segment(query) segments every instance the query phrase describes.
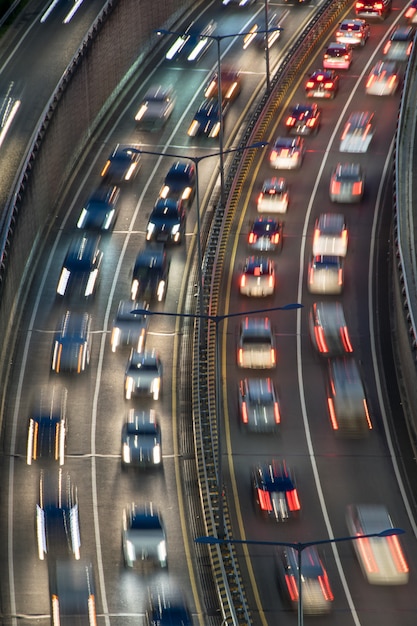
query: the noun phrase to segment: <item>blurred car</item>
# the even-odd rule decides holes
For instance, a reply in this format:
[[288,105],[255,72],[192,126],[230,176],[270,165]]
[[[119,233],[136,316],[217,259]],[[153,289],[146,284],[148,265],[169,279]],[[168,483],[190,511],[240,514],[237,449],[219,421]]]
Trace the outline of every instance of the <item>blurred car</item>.
[[172,198],[159,198],[156,203],[150,215],[146,229],[146,240],[159,242],[180,244],[184,238],[186,223],[186,211],[181,200],[175,200]]
[[312,252],[313,256],[326,255],[333,255],[341,257],[345,257],[347,253],[348,241],[348,231],[346,227],[345,219],[342,214],[330,213],[323,213],[316,219],[313,240]]
[[170,168],[164,180],[160,193],[160,198],[164,199],[169,198],[182,202],[183,206],[189,209],[193,202],[196,191],[196,168],[193,163],[184,161],[176,161]]
[[255,501],[260,513],[266,517],[274,520],[278,522],[285,522],[292,518],[297,517],[301,509],[299,498],[294,478],[285,461],[272,460],[268,463],[259,464],[252,469],[252,483]]
[[175,106],[176,98],[175,92],[172,86],[152,85],[146,93],[142,102],[135,116],[135,121],[139,123],[140,127],[145,130],[157,130],[163,127],[170,117]]
[[41,473],[39,504],[36,505],[36,532],[38,547],[38,555],[40,560],[49,559],[67,559],[72,556],[76,560],[80,559],[80,545],[81,547],[77,489],[72,483],[69,473],[63,474],[61,469],[59,472],[45,472]]
[[251,226],[248,236],[248,244],[251,249],[259,251],[275,251],[282,248],[283,240],[283,224],[269,217],[257,217],[251,225]]
[[255,3],[258,0],[222,0],[222,5],[225,6],[230,6],[228,5],[243,7],[249,6]]
[[[203,101],[196,112],[187,132],[188,136],[193,137],[203,135],[210,138],[214,138],[218,137],[220,130],[220,110],[217,98],[210,98]],[[226,100],[222,102],[223,111],[223,118],[225,115],[229,105]]]
[[[409,579],[409,567],[398,536],[394,535],[383,537],[373,537],[358,539],[352,542],[362,571],[368,582],[375,585],[400,585],[407,584]],[[346,521],[349,532],[352,536],[356,536],[381,533],[395,527],[385,505],[379,504],[353,504],[346,507]]]
[[100,237],[96,235],[89,235],[85,234],[73,239],[68,249],[62,268],[57,287],[57,295],[64,297],[69,297],[73,296],[83,299],[88,299],[94,296],[98,283],[99,273],[102,261],[103,255],[99,248],[100,242]]
[[411,54],[415,32],[414,28],[410,26],[397,26],[392,32],[389,39],[383,48],[383,52],[386,59],[399,62],[407,61]]
[[286,120],[285,124],[288,132],[291,135],[304,135],[302,136],[317,134],[320,126],[321,115],[321,111],[315,103],[310,104],[297,104],[291,108],[290,113]]
[[247,378],[239,382],[239,403],[241,422],[244,428],[251,432],[270,433],[276,432],[280,424],[281,420],[280,408],[273,381],[269,378]]
[[355,4],[355,14],[360,17],[379,18],[386,19],[391,11],[392,7],[392,0],[357,0]]
[[237,360],[238,366],[242,368],[262,369],[267,368],[276,368],[276,353],[275,342],[270,321],[268,317],[245,317],[240,326],[238,343]]
[[373,127],[374,119],[374,113],[367,111],[358,111],[350,114],[343,131],[340,142],[339,151],[341,152],[356,153],[364,153],[367,151],[372,139],[374,130]]
[[344,276],[342,258],[337,256],[326,255],[324,256],[313,256],[310,262],[308,273],[308,289],[310,293],[317,294],[337,295],[341,293],[343,289]]
[[122,466],[127,467],[135,466],[138,467],[157,467],[162,465],[162,453],[161,448],[162,444],[161,429],[157,418],[156,413],[153,409],[145,410],[130,409],[128,415],[127,421],[123,424],[121,439],[122,451],[121,456],[122,462]]
[[363,19],[349,19],[349,18],[342,21],[339,25],[335,35],[335,38],[338,43],[350,44],[352,46],[364,46],[370,35],[370,25]]
[[410,24],[416,24],[417,22],[417,0],[412,0],[409,5],[404,15]]
[[144,298],[148,301],[156,300],[159,302],[165,299],[168,284],[169,262],[163,244],[150,244],[138,252],[133,269],[131,288],[131,297],[133,301],[140,297]]
[[97,626],[95,589],[93,568],[91,563],[74,560],[63,559],[57,561],[53,572],[49,574],[51,593],[51,620],[52,626],[72,626],[76,624],[80,626]]
[[26,460],[28,465],[31,465],[33,461],[40,461],[44,463],[57,462],[60,466],[64,464],[67,424],[66,408],[67,402],[67,390],[54,385],[51,389],[43,389],[33,406],[31,416],[28,421],[27,455]]
[[314,98],[333,99],[337,94],[339,86],[339,76],[332,70],[320,69],[314,71],[309,77],[305,85],[306,95],[309,98]]
[[354,437],[360,437],[366,435],[372,429],[372,425],[364,389],[360,373],[354,357],[329,359],[328,368],[327,401],[331,425],[334,431],[343,436]]
[[199,27],[193,22],[188,26],[184,33],[178,36],[170,47],[165,56],[166,60],[176,60],[179,58],[184,58],[189,62],[197,62],[207,51],[214,41],[210,37],[214,32],[216,28],[216,23],[212,20],[203,28]]
[[119,199],[120,191],[119,187],[113,185],[109,186],[101,186],[91,195],[86,204],[82,209],[77,224],[77,228],[82,229],[94,229],[108,231],[113,227],[117,214],[117,204]]
[[353,203],[361,201],[364,192],[365,176],[360,163],[350,163],[338,163],[333,170],[331,175],[329,192],[330,200],[336,203]]
[[368,95],[385,96],[394,95],[397,90],[400,81],[398,72],[398,68],[395,62],[391,61],[378,61],[372,69],[366,82],[365,90]]
[[151,501],[142,505],[138,505],[134,503],[124,509],[123,516],[123,526],[122,539],[123,553],[125,566],[131,568],[138,564],[152,563],[163,568],[167,568],[167,553],[166,536],[163,522],[159,513],[154,507]]
[[304,139],[298,136],[293,138],[283,137],[278,137],[275,142],[270,152],[269,159],[271,166],[276,169],[296,169],[300,168],[303,160],[305,148],[304,147]]
[[139,171],[140,165],[140,156],[139,147],[118,144],[109,156],[101,173],[101,177],[108,182],[118,185],[134,179]]
[[314,302],[310,310],[309,319],[309,330],[312,343],[318,353],[325,357],[347,356],[353,352],[353,350],[341,302]]
[[[301,577],[303,612],[307,615],[318,615],[330,612],[334,598],[326,570],[315,546],[308,546],[301,553]],[[295,610],[297,609],[299,600],[299,586],[298,553],[294,548],[287,547],[277,550],[277,563],[279,584],[285,596]]]
[[[238,71],[226,68],[222,68],[220,74],[220,78],[221,94],[222,100],[231,103],[237,98],[241,91],[241,75]],[[218,97],[218,72],[214,72],[210,78],[204,93],[204,97],[207,99]]]
[[323,68],[328,69],[349,69],[353,59],[353,55],[352,48],[350,44],[335,42],[331,42],[326,49],[323,58]]
[[[281,24],[282,16],[278,16],[275,12],[270,16],[268,16],[268,28],[265,29],[265,23],[255,23],[243,37],[243,49],[245,50],[253,43],[263,50],[270,49],[280,37],[282,29]],[[265,32],[267,29],[268,33]]]
[[138,352],[135,350],[131,350],[125,373],[125,397],[128,401],[135,395],[145,395],[152,396],[153,400],[158,400],[160,396],[162,384],[162,364],[155,350],[150,351]]
[[79,374],[85,371],[90,362],[91,344],[92,337],[91,330],[91,316],[87,313],[82,313],[67,311],[63,317],[59,327],[55,335],[53,344],[51,370],[57,373],[72,373]]
[[148,316],[145,314],[131,312],[137,309],[141,309],[146,310],[148,307],[146,303],[129,300],[123,300],[119,302],[117,313],[113,323],[111,338],[111,344],[112,352],[115,352],[119,346],[129,346],[140,352],[144,350],[148,325]]
[[287,184],[285,179],[281,177],[274,177],[264,181],[262,188],[257,200],[257,209],[258,213],[278,213],[282,214],[287,212],[289,201],[289,194]]
[[251,256],[246,259],[240,278],[239,284],[240,294],[252,297],[264,297],[274,294],[276,280],[275,273],[275,264],[271,260],[267,258]]
[[192,626],[193,624],[190,612],[186,604],[182,598],[177,596],[171,596],[163,590],[159,593],[151,593],[147,610],[146,608],[144,626]]

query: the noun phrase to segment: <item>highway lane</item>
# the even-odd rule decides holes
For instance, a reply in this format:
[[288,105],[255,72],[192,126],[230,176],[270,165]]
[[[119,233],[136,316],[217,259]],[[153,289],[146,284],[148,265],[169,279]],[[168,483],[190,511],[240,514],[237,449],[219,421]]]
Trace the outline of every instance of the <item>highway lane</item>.
[[[280,437],[275,438],[244,434],[238,422],[237,382],[246,375],[256,376],[257,372],[239,372],[235,360],[238,321],[225,322],[223,341],[224,373],[229,373],[223,391],[227,404],[226,420],[228,487],[234,498],[236,535],[252,539],[284,541],[305,541],[346,535],[345,506],[351,502],[386,502],[396,524],[408,532],[402,539],[411,568],[410,583],[405,587],[383,589],[368,585],[363,578],[351,546],[342,544],[337,552],[327,545],[324,553],[335,595],[333,617],[326,618],[326,623],[350,624],[412,624],[415,618],[414,579],[413,565],[416,558],[415,526],[410,525],[407,508],[402,501],[390,457],[391,450],[384,433],[385,415],[376,386],[383,378],[371,350],[374,330],[371,326],[374,313],[370,308],[377,269],[371,265],[375,245],[387,250],[388,232],[378,230],[379,214],[391,210],[389,158],[396,121],[399,98],[375,98],[365,95],[363,86],[368,69],[381,55],[381,43],[387,29],[399,15],[398,6],[386,23],[371,23],[371,39],[364,48],[354,52],[354,62],[348,72],[341,72],[341,88],[335,101],[323,103],[322,127],[317,136],[307,140],[307,153],[300,172],[282,173],[290,184],[290,207],[285,217],[284,246],[281,255],[276,257],[278,270],[276,295],[266,301],[250,301],[239,296],[237,288],[238,269],[248,252],[246,241],[249,219],[255,217],[255,200],[263,179],[272,174],[266,158],[257,163],[249,189],[245,191],[236,221],[236,235],[230,246],[232,263],[223,288],[228,295],[225,305],[226,312],[247,311],[301,301],[305,308],[297,312],[278,312],[271,315],[277,339],[278,365],[274,376],[282,406],[282,425]],[[345,213],[350,235],[344,292],[341,297],[354,348],[364,374],[374,428],[367,441],[339,441],[331,431],[326,404],[324,366],[313,352],[308,335],[308,314],[311,303],[320,299],[309,294],[306,289],[306,269],[310,257],[314,220],[323,210]],[[300,521],[278,526],[260,521],[253,509],[250,492],[250,468],[257,460],[283,457],[296,471],[303,510]],[[261,547],[240,550],[248,560],[248,589],[254,589],[254,603],[258,597],[259,624],[289,623],[295,619],[278,595],[273,553]],[[332,205],[328,198],[330,171],[336,161],[361,161],[367,173],[365,198],[360,205]],[[376,112],[376,132],[367,155],[338,154],[338,140],[349,111],[367,109]],[[303,76],[299,84],[287,104],[304,101]],[[282,121],[278,120],[269,140],[283,132]],[[320,60],[313,60],[312,68],[320,67]]]
[[[137,249],[143,244],[147,217],[170,163],[144,156],[142,168],[135,182],[123,189],[118,220],[114,234],[103,238],[104,261],[100,289],[94,302],[88,308],[92,315],[95,338],[91,367],[83,380],[64,379],[63,383],[68,389],[68,409],[69,429],[66,466],[79,490],[83,558],[91,558],[95,566],[100,623],[136,623],[143,610],[148,586],[167,585],[167,574],[163,572],[144,578],[123,570],[120,548],[121,511],[131,499],[150,500],[163,507],[168,534],[169,583],[184,589],[193,611],[203,624],[197,593],[187,568],[192,559],[186,552],[191,547],[180,540],[181,532],[187,533],[176,498],[178,489],[173,424],[171,401],[171,339],[175,326],[172,321],[152,320],[148,346],[161,350],[164,367],[164,395],[158,406],[164,437],[164,470],[159,475],[122,474],[120,470],[120,429],[127,405],[123,398],[123,375],[127,353],[110,354],[108,333],[119,299],[129,294],[130,272]],[[162,133],[150,136],[138,133],[134,126],[133,115],[148,85],[145,81],[124,110],[118,126],[96,141],[65,201],[63,208],[64,219],[58,218],[50,233],[50,243],[40,265],[39,275],[31,289],[11,372],[10,393],[5,410],[4,450],[13,457],[5,469],[9,472],[9,495],[2,494],[4,508],[8,510],[8,528],[3,523],[2,532],[9,540],[1,561],[9,565],[4,577],[8,577],[10,587],[2,587],[4,614],[19,615],[23,621],[42,617],[47,623],[49,611],[46,565],[37,560],[33,523],[38,486],[39,471],[36,467],[26,468],[24,459],[30,398],[41,386],[54,384],[55,380],[49,373],[52,332],[65,308],[55,302],[55,289],[59,271],[81,204],[98,183],[100,169],[108,153],[116,142],[140,143],[158,150],[165,148],[194,154],[194,144],[184,133],[202,96],[202,88],[216,59],[213,47],[195,72],[162,64],[150,78],[153,83],[175,79],[179,97],[173,118]],[[261,67],[262,52],[250,51],[242,56],[240,45],[235,45],[228,59],[245,70],[243,92],[226,122],[226,130],[244,114],[246,103],[263,77]],[[170,284],[164,310],[175,311],[185,289],[182,280],[186,264],[186,251],[192,243],[195,226],[195,206],[190,213],[187,228],[187,244],[171,252]],[[230,12],[221,16],[221,33],[244,27],[250,13]],[[312,9],[306,8],[287,21],[285,37],[301,26],[300,15],[307,19]],[[215,166],[208,163],[201,170],[201,189],[207,188]],[[200,145],[195,152],[205,150]]]
[[71,21],[65,25],[63,21],[73,4],[65,1],[59,2],[46,21],[41,23],[40,19],[52,2],[32,0],[0,39],[0,103],[10,89],[13,97],[22,102],[10,129],[2,145],[0,203],[4,205],[32,134],[40,116],[59,80],[95,19],[105,4],[104,0],[94,0],[83,2]]

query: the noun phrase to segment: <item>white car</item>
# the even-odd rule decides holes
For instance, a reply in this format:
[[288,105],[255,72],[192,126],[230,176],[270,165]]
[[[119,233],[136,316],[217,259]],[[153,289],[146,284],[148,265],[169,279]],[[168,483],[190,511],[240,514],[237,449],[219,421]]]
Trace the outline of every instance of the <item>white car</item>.
[[358,367],[354,358],[350,355],[349,357],[329,359],[328,364],[327,401],[331,426],[337,435],[352,438],[364,437],[373,429],[363,383]]
[[284,137],[278,137],[275,142],[271,150],[269,158],[271,166],[276,169],[283,169],[287,170],[300,168],[301,166],[305,150],[304,145],[304,139],[298,136],[292,138]]
[[240,326],[240,331],[238,345],[237,358],[238,366],[242,368],[259,369],[270,369],[276,367],[276,355],[275,340],[273,335],[270,321],[268,317],[245,317]]
[[135,121],[139,123],[141,128],[151,130],[160,128],[165,125],[172,113],[175,105],[176,99],[175,93],[172,86],[164,87],[160,85],[154,85],[147,91],[135,116]]
[[328,46],[323,57],[323,69],[349,69],[351,65],[353,56],[352,51],[352,47],[348,44],[336,42],[331,42]]
[[365,111],[360,111],[351,113],[346,123],[341,137],[339,149],[340,152],[355,153],[366,153],[373,137],[373,112]]
[[314,256],[323,255],[333,255],[341,257],[345,257],[347,253],[348,239],[348,231],[346,227],[345,219],[342,214],[330,213],[323,213],[316,219],[313,241],[313,248],[312,252]]
[[274,262],[267,258],[252,256],[246,259],[240,278],[239,286],[241,294],[251,297],[265,297],[273,294],[275,287],[275,267]]
[[342,258],[337,256],[325,255],[327,256],[313,256],[310,262],[308,274],[308,288],[310,293],[317,294],[337,295],[341,293],[343,289],[344,277]]
[[345,318],[342,303],[337,301],[325,302],[314,302],[310,310],[309,319],[309,331],[312,344],[320,356],[327,357],[348,356],[353,350]]
[[368,95],[385,96],[394,95],[399,85],[400,80],[397,66],[395,62],[391,61],[378,61],[373,68],[367,79],[365,90]]
[[341,22],[335,35],[336,41],[340,43],[346,43],[352,46],[364,46],[370,34],[370,28],[368,23],[363,19],[346,19]]
[[[397,535],[358,539],[352,543],[356,552],[358,560],[364,575],[370,584],[379,585],[400,585],[407,584],[409,577],[409,567]],[[377,533],[395,528],[388,511],[384,505],[378,504],[348,505],[346,512],[346,521],[349,533],[353,536]]]
[[289,194],[287,185],[285,179],[281,177],[274,177],[264,181],[262,188],[257,200],[257,211],[260,213],[278,213],[283,214],[287,212],[289,201]]

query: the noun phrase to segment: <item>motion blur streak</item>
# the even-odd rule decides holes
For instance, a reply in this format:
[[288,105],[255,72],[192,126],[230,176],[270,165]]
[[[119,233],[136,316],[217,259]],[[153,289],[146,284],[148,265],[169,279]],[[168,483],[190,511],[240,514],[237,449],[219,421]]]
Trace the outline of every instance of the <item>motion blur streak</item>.
[[0,135],[0,146],[1,146],[11,125],[14,118],[20,106],[21,102],[22,101],[18,100],[13,104],[13,106],[10,112],[4,125],[1,130]]
[[70,21],[82,4],[84,0],[77,0],[74,4],[73,8],[70,11],[66,16],[62,23],[66,24],[70,22]]

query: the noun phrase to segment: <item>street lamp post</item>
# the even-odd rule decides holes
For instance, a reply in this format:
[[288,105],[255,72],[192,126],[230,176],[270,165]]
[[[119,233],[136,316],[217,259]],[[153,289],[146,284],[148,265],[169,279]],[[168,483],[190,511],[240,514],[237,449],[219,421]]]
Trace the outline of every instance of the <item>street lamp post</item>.
[[[252,32],[242,32],[222,35],[207,34],[203,34],[199,37],[201,40],[206,39],[216,42],[217,56],[217,77],[218,81],[217,100],[219,115],[219,150],[217,154],[219,157],[220,183],[220,201],[222,208],[225,204],[225,190],[224,155],[228,152],[223,150],[224,142],[224,125],[223,104],[221,78],[221,43],[224,39],[233,38],[249,35]],[[175,31],[167,29],[159,29],[155,31],[159,35],[174,35],[178,37],[187,37],[189,33]],[[268,43],[268,33],[283,29],[280,27],[274,27],[268,30],[268,24],[266,24],[266,30],[257,30],[257,33],[266,34]],[[269,90],[269,57],[267,53],[266,60],[267,89]],[[267,11],[266,0],[265,5],[265,17],[267,20]]]
[[251,540],[226,539],[210,536],[203,536],[195,538],[195,543],[210,545],[225,545],[229,544],[244,545],[283,546],[291,548],[297,552],[298,578],[298,599],[297,603],[298,619],[298,626],[303,626],[302,582],[302,560],[301,556],[303,551],[307,548],[314,546],[344,542],[349,541],[353,541],[370,538],[381,538],[404,534],[404,530],[400,528],[389,528],[376,533],[372,533],[352,536],[336,537],[321,540],[302,542],[295,542],[273,541]]
[[[202,276],[202,259],[201,236],[200,194],[199,193],[199,165],[201,161],[213,157],[219,156],[221,152],[215,152],[199,156],[192,156],[169,152],[163,152],[143,149],[130,146],[124,150],[136,153],[164,157],[169,157],[179,159],[186,159],[194,163],[196,174],[196,199],[197,221],[197,247],[198,269],[199,310],[202,314],[203,277]],[[264,148],[269,142],[255,142],[255,143],[226,150],[223,154],[227,154],[237,152],[243,152],[247,150]]]
[[[223,538],[225,533],[223,507],[223,479],[221,449],[221,435],[220,431],[221,423],[221,392],[220,341],[219,324],[226,319],[238,317],[247,316],[249,312],[240,312],[218,315],[205,314],[201,312],[199,314],[166,312],[162,311],[153,311],[146,309],[139,308],[131,311],[132,314],[151,315],[199,319],[207,320],[215,324],[215,394],[216,416],[217,438],[217,489],[219,504],[219,516],[217,533],[219,538]],[[250,311],[250,315],[265,313],[269,313],[280,310],[285,311],[298,309],[304,306],[299,303],[291,303],[286,305]]]

